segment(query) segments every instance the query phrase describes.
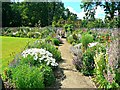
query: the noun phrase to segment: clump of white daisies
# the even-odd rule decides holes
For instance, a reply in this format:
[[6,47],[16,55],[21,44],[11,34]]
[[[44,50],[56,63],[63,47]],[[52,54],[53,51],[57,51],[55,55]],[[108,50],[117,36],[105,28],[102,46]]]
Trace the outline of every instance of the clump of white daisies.
[[42,62],[46,62],[47,65],[56,66],[58,66],[58,62],[57,64],[56,61],[53,57],[52,53],[48,52],[50,51],[45,51],[47,50],[40,48],[42,49],[34,48],[30,48],[32,49],[28,49],[22,52],[22,56],[25,58],[29,55],[33,56],[33,59],[39,61],[41,63]]

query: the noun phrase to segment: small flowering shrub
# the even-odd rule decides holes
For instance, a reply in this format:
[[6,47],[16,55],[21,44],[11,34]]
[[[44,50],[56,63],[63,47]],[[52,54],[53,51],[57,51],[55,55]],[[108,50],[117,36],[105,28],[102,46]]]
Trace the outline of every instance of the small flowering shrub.
[[89,42],[88,47],[92,47],[97,45],[99,43],[97,42],[93,42],[95,43],[90,43]]
[[51,66],[55,66],[59,65],[57,64],[55,59],[54,59],[52,54],[48,51],[45,50],[41,48],[42,49],[34,48],[30,48],[32,49],[28,49],[22,52],[22,56],[25,58],[29,58],[29,55],[33,56],[32,63],[35,64],[41,64],[41,63]]
[[115,82],[114,78],[113,80],[114,75],[110,73],[112,72],[111,68],[108,63],[108,61],[109,63],[108,58],[106,54],[105,56],[103,52],[98,53],[98,51],[94,57],[95,67],[95,72],[96,78],[95,76],[94,80],[98,86],[98,88],[107,88],[105,89],[119,88],[119,84]]
[[40,41],[38,41],[33,44],[31,44],[27,47],[30,48],[42,48],[50,52],[53,56],[53,59],[54,57],[56,61],[60,61],[61,59],[61,55],[60,51],[59,51],[52,45],[51,44]]
[[67,36],[67,41],[73,45],[77,44],[81,42],[81,34],[77,34],[80,33],[75,31],[73,33]]
[[81,43],[76,45],[73,47],[73,45],[70,49],[71,51],[74,55],[73,61],[72,62],[75,66],[77,70],[81,71],[83,65],[82,60],[82,51],[80,49],[82,44]]
[[66,24],[65,23],[64,28],[66,32],[71,32],[71,34],[74,29],[74,26],[71,24]]
[[[28,55],[26,58],[21,58],[18,62],[13,64],[9,66],[8,71],[7,69],[4,73],[4,80],[8,82],[9,83],[13,83],[9,85],[12,87],[17,88],[42,88],[51,86],[55,81],[55,77],[53,71],[51,67],[42,63],[43,64],[41,64],[35,60],[34,60],[33,56]],[[36,85],[32,85],[32,83],[34,84]],[[38,76],[39,75],[41,76]],[[41,81],[38,81],[39,80]]]
[[49,36],[45,38],[45,42],[50,43],[52,42],[52,38],[53,37]]
[[75,66],[76,69],[80,71],[81,71],[83,64],[81,58],[81,57],[76,56],[72,59],[74,60],[72,61]]

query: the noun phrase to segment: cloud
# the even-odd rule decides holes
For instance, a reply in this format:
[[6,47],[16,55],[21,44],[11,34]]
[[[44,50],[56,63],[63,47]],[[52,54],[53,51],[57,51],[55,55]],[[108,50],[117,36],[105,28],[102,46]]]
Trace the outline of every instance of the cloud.
[[79,12],[75,11],[72,7],[68,6],[67,9],[68,7],[69,11],[75,14],[77,14],[77,16],[79,19],[83,19],[83,18],[85,15],[85,13],[83,9],[81,10],[83,11]]
[[[105,19],[103,18],[105,18],[105,14],[104,9],[99,6],[98,6],[96,10],[95,18]],[[76,13],[79,19],[83,19],[83,18],[85,15],[85,13],[83,9],[82,8],[81,12],[78,12],[74,10],[75,9],[69,6],[65,7],[67,8],[71,11],[69,12],[73,12],[75,15]]]
[[105,19],[103,18],[105,18],[105,14],[104,9],[99,6],[98,6],[96,11],[95,18]]

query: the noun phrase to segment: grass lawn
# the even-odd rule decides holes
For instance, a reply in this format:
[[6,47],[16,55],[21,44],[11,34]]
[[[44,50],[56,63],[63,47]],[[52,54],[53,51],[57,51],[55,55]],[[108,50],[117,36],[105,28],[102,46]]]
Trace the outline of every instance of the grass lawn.
[[[14,56],[24,50],[24,49],[28,42],[32,42],[36,40],[37,39],[25,38],[11,37],[0,36],[0,55],[1,53],[0,58],[0,68],[1,70],[2,67],[2,70],[6,69],[8,65],[8,63],[12,61],[14,58]],[[0,70],[0,72],[0,73],[3,71]]]

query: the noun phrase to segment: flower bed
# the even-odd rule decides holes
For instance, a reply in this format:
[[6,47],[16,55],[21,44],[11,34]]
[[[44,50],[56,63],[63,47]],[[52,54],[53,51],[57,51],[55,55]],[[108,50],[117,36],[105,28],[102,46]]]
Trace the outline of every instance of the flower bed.
[[33,44],[29,45],[27,49],[20,53],[19,57],[16,57],[13,63],[10,64],[8,69],[5,70],[3,75],[2,76],[4,80],[4,82],[7,82],[8,86],[5,87],[8,88],[42,88],[49,87],[55,83],[56,79],[54,75],[54,71],[58,65],[58,61],[61,59],[61,55],[59,51],[52,45],[48,43],[37,41],[36,40]]
[[[76,35],[81,34],[82,38],[81,36],[80,42],[82,43],[79,43],[71,48],[71,50],[75,56],[73,59],[73,63],[77,69],[85,75],[92,75],[94,77],[93,80],[94,81],[95,81],[97,87],[100,88],[105,88],[109,89],[112,88],[116,88],[120,87],[119,76],[120,78],[120,70],[119,53],[118,49],[119,50],[118,46],[119,40],[118,35],[119,34],[115,33],[119,31],[102,31],[104,32],[90,31],[83,32],[81,31],[77,31]],[[89,34],[93,36],[93,40],[89,42],[90,38],[91,37],[85,37],[83,36],[87,35]],[[75,47],[78,45],[79,45],[79,47]],[[83,33],[80,33],[81,32]]]

